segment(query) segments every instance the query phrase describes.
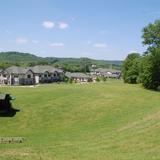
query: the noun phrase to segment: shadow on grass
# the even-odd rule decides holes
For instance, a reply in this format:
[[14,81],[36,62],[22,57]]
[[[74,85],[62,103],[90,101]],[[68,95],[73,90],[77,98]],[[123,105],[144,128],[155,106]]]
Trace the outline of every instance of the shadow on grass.
[[11,104],[10,100],[4,99],[6,100],[0,100],[0,117],[12,117],[16,115],[16,113],[20,111],[21,110],[16,109],[13,107],[12,106],[12,102]]
[[17,114],[16,113],[20,111],[19,109],[15,109],[11,107],[9,110],[0,110],[0,117],[13,117]]

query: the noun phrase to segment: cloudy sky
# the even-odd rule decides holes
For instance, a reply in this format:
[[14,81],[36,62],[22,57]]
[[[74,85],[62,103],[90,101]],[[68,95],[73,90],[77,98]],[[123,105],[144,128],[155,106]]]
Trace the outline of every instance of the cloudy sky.
[[88,57],[96,59],[117,60],[123,60],[129,52],[133,51],[142,53],[145,49],[141,42],[142,28],[151,22],[151,23],[160,18],[160,0],[0,0],[0,51],[14,51],[27,52],[44,57],[48,56],[61,57]]

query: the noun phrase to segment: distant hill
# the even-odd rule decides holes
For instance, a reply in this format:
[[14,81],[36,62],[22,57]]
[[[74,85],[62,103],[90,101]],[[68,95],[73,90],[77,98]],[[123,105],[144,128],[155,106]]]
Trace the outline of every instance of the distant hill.
[[43,58],[35,56],[35,55],[27,53],[13,52],[0,52],[0,62],[17,63],[17,62],[20,63],[18,62],[22,63],[26,63],[38,61],[43,59]]
[[12,52],[12,51],[10,52],[0,52],[0,68],[5,68],[12,65],[23,66],[29,66],[40,65],[45,65],[45,64],[63,68],[70,71],[88,71],[91,66],[91,65],[95,64],[98,69],[98,67],[109,68],[121,69],[121,67],[122,61],[117,61],[101,60],[97,60],[86,58],[66,58],[48,57],[44,58],[28,53]]

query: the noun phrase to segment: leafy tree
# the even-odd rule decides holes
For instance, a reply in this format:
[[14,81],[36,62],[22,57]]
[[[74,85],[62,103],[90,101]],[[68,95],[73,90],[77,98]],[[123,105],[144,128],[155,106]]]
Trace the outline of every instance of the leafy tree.
[[129,54],[123,63],[122,67],[122,71],[123,77],[125,83],[133,83],[133,84],[137,83],[138,78],[139,74],[139,66],[140,58],[140,54],[136,53],[133,53]]
[[96,77],[96,82],[100,82],[100,78],[98,77]]
[[142,60],[141,64],[140,79],[140,80],[145,88],[152,89],[156,90],[160,84],[160,48],[154,48],[151,53],[146,54]]
[[104,77],[101,79],[105,82],[107,79],[108,78]]
[[160,20],[156,20],[155,23],[151,24],[151,23],[145,27],[143,29],[143,35],[142,33],[143,43],[144,45],[148,45],[150,47],[148,48],[156,47],[154,48],[160,47]]
[[141,68],[140,79],[145,88],[152,89],[156,90],[160,84],[160,20],[156,20],[153,24],[150,24],[145,27],[144,26],[142,38],[143,38],[143,43],[144,45],[148,45],[148,47],[147,51],[144,56],[142,62]]
[[62,81],[65,82],[69,82],[69,78],[65,76],[64,75]]
[[73,79],[71,78],[69,78],[69,83],[73,83]]

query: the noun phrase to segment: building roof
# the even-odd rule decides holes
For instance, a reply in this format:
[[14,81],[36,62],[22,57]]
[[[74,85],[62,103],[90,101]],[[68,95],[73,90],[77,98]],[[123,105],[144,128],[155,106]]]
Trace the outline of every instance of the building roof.
[[112,73],[111,74],[107,73],[102,73],[102,74],[104,77],[117,78],[121,75],[120,74]]
[[6,70],[4,70],[10,74],[24,74],[29,70],[26,68],[14,66],[8,68]]
[[103,68],[99,68],[94,70],[96,71],[94,72],[106,73],[106,72],[117,73],[121,73],[121,71],[119,70],[111,69]]
[[59,73],[61,73],[64,71],[61,69],[55,68],[51,66],[42,66],[38,65],[40,66],[28,67],[26,68],[14,66],[8,68],[4,71],[7,72],[9,74],[26,74],[26,72],[30,70],[35,73],[42,73],[46,72],[46,71],[50,73],[54,73],[55,71]]
[[50,73],[54,73],[55,71],[60,73],[64,71],[61,69],[55,68],[51,66],[43,65],[45,66],[39,65],[38,66],[30,67],[31,70],[35,73],[42,73],[46,72],[46,71]]
[[66,77],[71,78],[90,78],[90,76],[83,73],[77,72],[72,73],[70,72],[66,72],[65,75]]

